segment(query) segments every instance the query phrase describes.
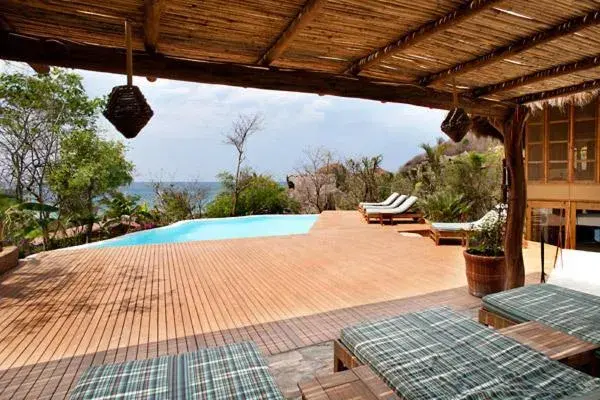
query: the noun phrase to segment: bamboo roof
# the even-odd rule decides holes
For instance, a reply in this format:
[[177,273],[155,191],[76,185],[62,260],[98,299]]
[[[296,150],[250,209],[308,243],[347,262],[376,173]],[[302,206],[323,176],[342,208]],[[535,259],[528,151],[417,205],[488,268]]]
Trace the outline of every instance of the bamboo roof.
[[121,73],[125,70],[123,21],[128,20],[133,26],[134,74],[201,82],[336,95],[443,108],[452,107],[454,91],[459,95],[460,104],[475,114],[501,116],[516,104],[535,102],[600,88],[600,0],[394,0],[27,0],[0,0],[0,58],[28,62],[43,71],[46,64]]

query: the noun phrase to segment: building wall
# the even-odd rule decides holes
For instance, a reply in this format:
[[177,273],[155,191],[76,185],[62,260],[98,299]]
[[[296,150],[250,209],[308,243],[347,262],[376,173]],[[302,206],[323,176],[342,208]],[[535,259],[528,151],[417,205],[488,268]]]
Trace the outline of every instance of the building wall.
[[525,147],[525,158],[527,169],[527,216],[526,237],[531,240],[540,240],[542,234],[546,240],[568,248],[575,248],[577,241],[577,218],[587,213],[593,213],[600,210],[600,154],[599,103],[597,99],[584,106],[567,105],[561,108],[548,107],[534,114],[527,124]]

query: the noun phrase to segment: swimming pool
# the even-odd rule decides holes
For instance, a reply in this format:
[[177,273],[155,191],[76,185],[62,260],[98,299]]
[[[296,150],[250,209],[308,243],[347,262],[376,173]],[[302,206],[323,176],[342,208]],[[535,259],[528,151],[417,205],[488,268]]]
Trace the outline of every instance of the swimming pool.
[[174,224],[159,228],[136,232],[115,238],[89,244],[84,246],[96,248],[127,246],[195,241],[271,236],[298,234],[304,234],[308,232],[318,217],[318,215],[262,215],[254,216],[181,221]]

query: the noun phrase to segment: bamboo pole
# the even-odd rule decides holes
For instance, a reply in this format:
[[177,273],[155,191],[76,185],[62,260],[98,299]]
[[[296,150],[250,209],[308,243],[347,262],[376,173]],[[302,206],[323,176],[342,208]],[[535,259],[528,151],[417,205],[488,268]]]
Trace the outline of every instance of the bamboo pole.
[[132,42],[131,24],[126,19],[125,21],[126,46],[126,53],[127,51],[126,60],[127,84],[128,86],[132,86],[133,66]]

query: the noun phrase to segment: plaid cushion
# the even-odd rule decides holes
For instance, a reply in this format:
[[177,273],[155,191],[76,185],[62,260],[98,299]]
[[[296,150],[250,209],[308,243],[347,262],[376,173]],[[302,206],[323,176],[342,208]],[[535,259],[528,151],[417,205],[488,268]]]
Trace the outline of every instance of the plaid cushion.
[[408,400],[444,399],[463,400],[511,399],[516,400],[542,400],[570,398],[600,389],[600,380],[591,377],[547,358],[543,355],[468,318],[445,308],[408,314],[393,318],[342,329],[341,340],[359,360],[368,365],[400,396]]
[[85,372],[72,392],[70,399],[217,399],[240,399],[283,400],[282,395],[268,371],[268,367],[255,344],[250,342],[245,342],[226,346],[203,349],[194,352],[145,360],[139,360],[123,363],[91,367]]
[[517,322],[530,321],[537,321],[574,336],[593,343],[600,344],[600,297],[550,284],[539,284],[527,286],[490,295],[483,297],[484,307],[490,311]]

